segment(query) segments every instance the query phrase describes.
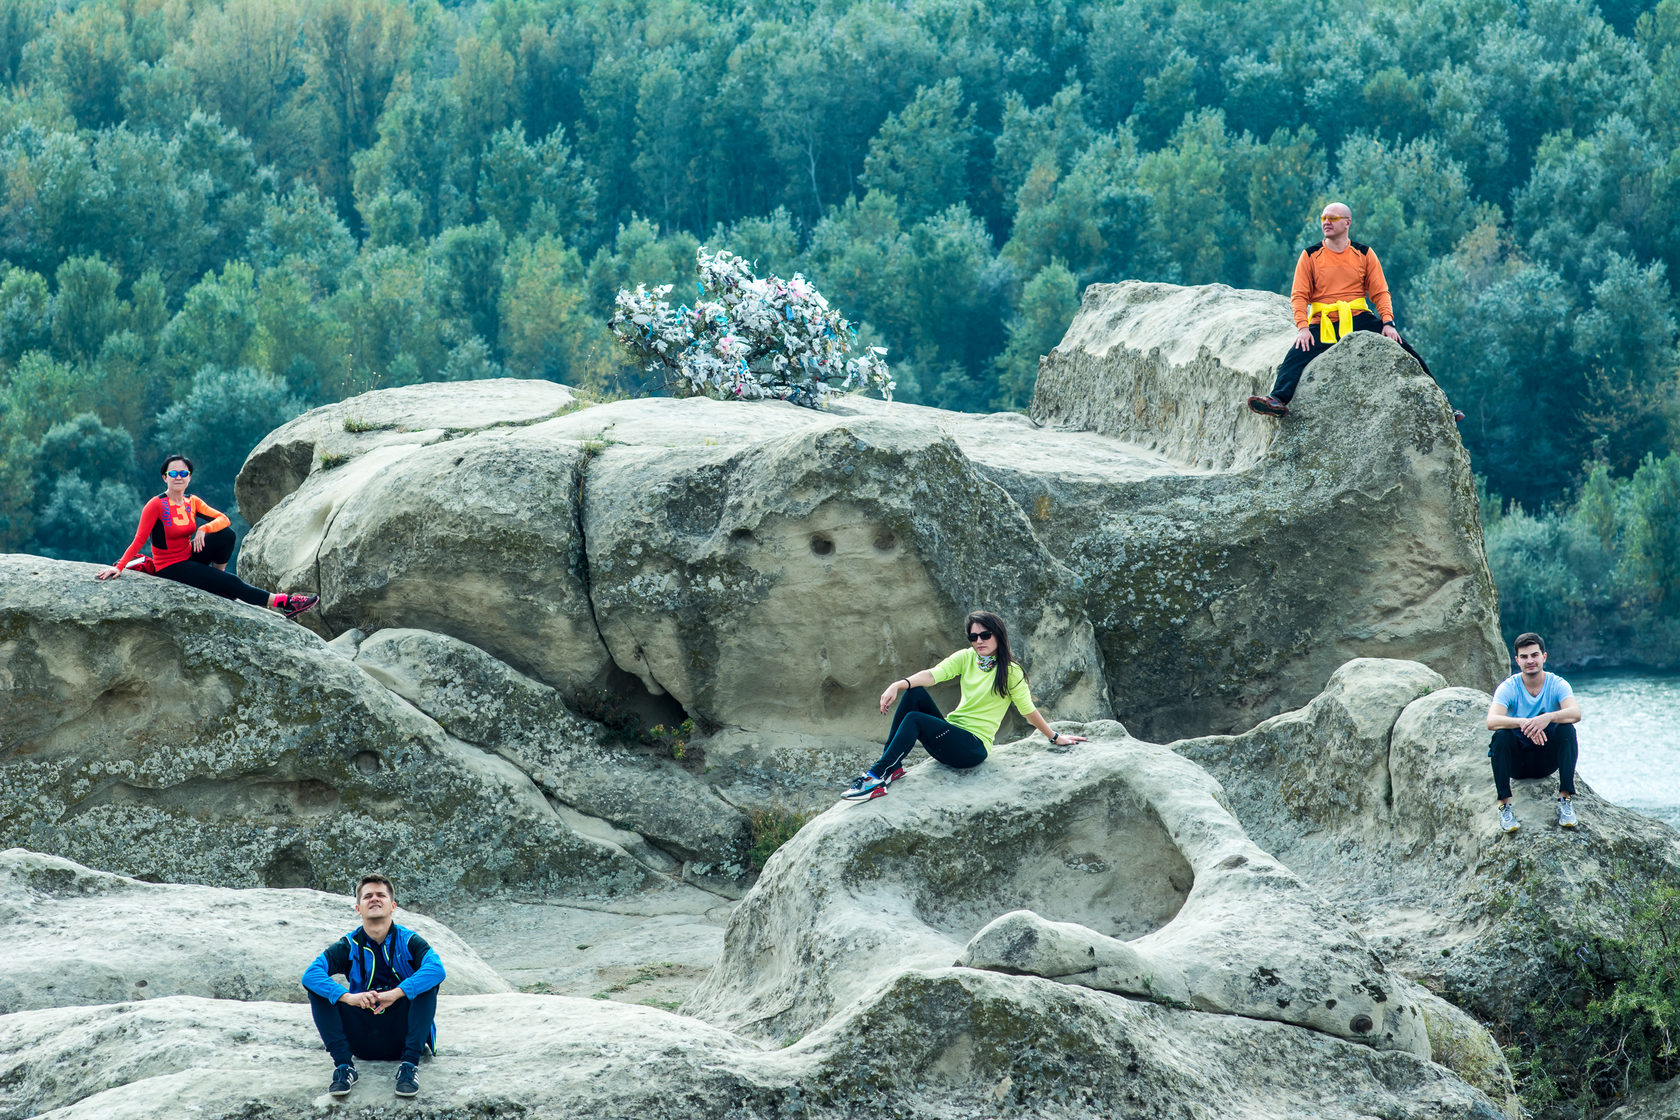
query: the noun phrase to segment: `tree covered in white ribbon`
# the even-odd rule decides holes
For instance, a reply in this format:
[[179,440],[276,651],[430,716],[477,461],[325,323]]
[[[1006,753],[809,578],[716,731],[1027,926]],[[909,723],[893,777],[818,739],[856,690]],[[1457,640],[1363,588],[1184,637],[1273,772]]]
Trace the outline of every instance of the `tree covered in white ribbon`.
[[618,291],[610,326],[615,334],[676,397],[705,395],[717,399],[781,399],[819,409],[831,393],[873,390],[889,400],[893,389],[882,347],[865,347],[856,357],[856,331],[800,273],[787,280],[772,276],[756,277],[748,261],[725,250],[710,254],[703,246],[698,252],[697,299],[693,305],[670,302],[671,285]]

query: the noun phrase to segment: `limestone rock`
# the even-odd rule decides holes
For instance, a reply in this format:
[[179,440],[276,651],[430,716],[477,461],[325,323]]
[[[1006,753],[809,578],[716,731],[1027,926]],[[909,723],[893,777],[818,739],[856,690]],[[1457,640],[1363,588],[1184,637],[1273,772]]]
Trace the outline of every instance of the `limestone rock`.
[[1636,1093],[1628,1103],[1607,1114],[1604,1120],[1680,1120],[1680,1078],[1676,1078]]
[[1218,776],[1234,810],[1256,842],[1332,901],[1390,964],[1488,1022],[1523,1023],[1529,1006],[1571,979],[1545,949],[1552,942],[1574,945],[1625,931],[1633,903],[1659,884],[1680,884],[1680,835],[1666,825],[1597,798],[1583,778],[1593,767],[1592,711],[1579,726],[1582,748],[1576,804],[1582,824],[1573,832],[1557,828],[1552,810],[1556,777],[1512,783],[1521,829],[1513,835],[1498,832],[1484,718],[1491,698],[1484,692],[1452,687],[1422,665],[1364,658],[1337,669],[1323,693],[1304,708],[1275,718],[1242,735],[1181,741],[1171,748]]
[[360,644],[355,663],[438,722],[452,736],[507,757],[548,794],[574,808],[638,834],[682,858],[715,864],[742,864],[751,835],[746,816],[721,800],[707,785],[672,762],[611,742],[603,726],[572,714],[558,693],[462,641],[418,630],[392,629],[379,632]]
[[[742,1120],[788,1113],[820,1118],[889,1115],[928,1120],[1003,1114],[1073,1119],[1099,1115],[1173,1115],[1195,1120],[1319,1118],[1323,1120],[1499,1120],[1492,1103],[1441,1067],[1407,1054],[1378,1051],[1281,1024],[1177,1010],[1035,978],[948,968],[897,971],[866,1006],[785,1049],[763,1049],[715,1027],[651,1008],[541,995],[441,996],[439,1003],[440,1056],[420,1068],[421,1095],[401,1107],[405,1114],[451,1120],[578,1115],[675,1120]],[[239,1120],[332,1113],[359,1117],[389,1114],[392,1063],[359,1062],[362,1080],[343,1103],[324,1094],[330,1069],[303,1006],[172,997],[138,1003],[40,1010],[0,1016],[0,1120],[170,1120],[192,1114]]]
[[1033,739],[1001,747],[985,765],[966,772],[923,763],[881,800],[839,806],[802,829],[769,863],[757,886],[731,917],[721,962],[686,1007],[700,1017],[768,1041],[802,1035],[873,991],[883,966],[934,968],[949,964],[1028,974],[1224,1014],[1291,1023],[1377,1047],[1428,1056],[1430,1046],[1419,1012],[1348,925],[1290,873],[1254,846],[1221,804],[1216,782],[1169,751],[1132,740],[1116,723],[1095,724],[1093,741],[1062,752]]
[[1116,715],[1145,738],[1236,730],[1310,699],[1337,665],[1359,656],[1420,660],[1461,685],[1489,688],[1505,666],[1470,465],[1440,390],[1395,343],[1368,333],[1349,337],[1311,365],[1286,421],[1260,417],[1243,407],[1244,396],[1264,392],[1294,333],[1286,299],[1266,293],[1132,282],[1090,286],[1067,336],[1041,364],[1030,416],[1040,423],[1097,434],[1150,450],[1173,466],[1153,474],[1095,479],[1076,462],[1063,471],[1014,469],[1005,458],[992,472],[1022,507],[1041,510],[1040,536],[1084,581]]
[[329,636],[351,628],[416,627],[463,639],[567,695],[582,687],[673,697],[703,728],[872,736],[871,702],[885,682],[950,653],[962,612],[983,605],[1008,619],[1040,700],[1060,716],[1119,718],[1148,738],[1235,730],[1309,700],[1334,668],[1354,656],[1399,656],[1427,663],[1455,684],[1489,687],[1504,665],[1469,464],[1440,392],[1412,359],[1385,338],[1357,334],[1314,363],[1286,423],[1254,416],[1242,398],[1262,390],[1293,335],[1285,301],[1265,293],[1129,282],[1091,287],[1066,338],[1043,363],[1031,415],[979,417],[849,397],[822,413],[778,402],[647,399],[581,407],[547,383],[487,382],[466,424],[443,427],[471,386],[414,387],[373,394],[296,419],[253,452],[241,500],[263,515],[242,554],[259,581],[309,584],[324,596],[310,623]]
[[[11,848],[0,855],[0,1015],[36,1008],[122,1002],[186,995],[235,1000],[303,1002],[300,975],[315,955],[358,924],[348,893],[336,896],[308,890],[233,890],[200,886],[153,884],[87,868],[70,861]],[[508,992],[508,985],[448,928],[423,915],[400,908],[397,920],[422,935],[443,959],[452,995]]]
[[0,739],[7,749],[0,759],[0,846],[20,846],[145,879],[272,887],[340,885],[374,865],[387,871],[415,904],[492,891],[590,894],[634,889],[649,884],[651,872],[612,840],[609,824],[586,836],[582,813],[566,818],[513,763],[455,739],[308,632],[275,614],[138,573],[106,584],[94,581],[95,566],[0,555]]
[[578,400],[569,388],[545,381],[506,378],[465,383],[436,383],[374,391],[312,410],[271,432],[251,451],[235,485],[240,513],[254,525],[282,498],[293,491],[315,470],[380,447],[417,447],[488,428],[530,423],[574,406]]
[[1037,543],[1029,518],[977,470],[944,425],[979,420],[907,406],[850,400],[827,414],[783,404],[651,399],[591,406],[527,427],[487,431],[424,448],[375,447],[329,470],[317,469],[256,526],[242,555],[256,579],[318,586],[324,603],[313,616],[326,631],[414,626],[465,640],[565,694],[605,684],[631,697],[670,695],[706,729],[737,727],[856,737],[881,731],[874,700],[891,678],[933,664],[960,644],[960,617],[981,604],[1008,618],[1017,650],[1029,659],[1035,696],[1061,715],[1105,714],[1095,647],[1075,578]]

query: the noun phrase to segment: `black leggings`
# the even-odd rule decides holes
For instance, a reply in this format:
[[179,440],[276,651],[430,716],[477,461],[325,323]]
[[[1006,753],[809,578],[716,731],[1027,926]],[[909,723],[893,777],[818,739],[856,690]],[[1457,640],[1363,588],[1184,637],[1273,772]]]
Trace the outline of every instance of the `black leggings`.
[[[1315,324],[1311,348],[1303,351],[1293,344],[1278,368],[1271,396],[1286,403],[1292,400],[1305,367],[1334,344],[1322,342]],[[1380,333],[1382,328],[1381,320],[1372,312],[1362,311],[1354,315],[1352,321],[1353,329]],[[1402,340],[1399,345],[1416,360],[1427,375],[1433,376],[1424,360],[1408,343]]]
[[946,721],[926,689],[912,686],[902,695],[894,712],[892,728],[882,756],[867,772],[877,777],[885,777],[900,765],[919,740],[932,758],[956,768],[969,768],[977,765],[987,757],[987,748],[977,736]]
[[202,564],[213,565],[225,565],[230,561],[236,542],[236,534],[230,526],[221,530],[206,535],[205,546],[203,550],[191,554],[190,559]]
[[270,593],[247,584],[232,574],[213,567],[206,561],[198,561],[194,559],[169,565],[156,571],[157,576],[204,590],[228,599],[238,600],[265,608],[269,605]]
[[1545,745],[1535,744],[1516,729],[1500,729],[1494,733],[1490,747],[1490,752],[1498,799],[1505,800],[1512,796],[1510,782],[1512,778],[1522,779],[1546,777],[1554,771],[1558,771],[1560,792],[1574,795],[1574,773],[1578,757],[1578,744],[1575,727],[1571,724],[1553,724],[1545,728]]

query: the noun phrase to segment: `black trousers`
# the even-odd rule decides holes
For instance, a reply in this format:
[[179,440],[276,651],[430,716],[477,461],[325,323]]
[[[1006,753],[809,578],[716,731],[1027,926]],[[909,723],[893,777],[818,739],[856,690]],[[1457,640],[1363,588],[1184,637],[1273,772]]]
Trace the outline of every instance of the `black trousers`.
[[[1322,342],[1315,324],[1311,348],[1304,351],[1292,344],[1278,368],[1271,396],[1286,403],[1292,400],[1305,369],[1310,363],[1334,344]],[[1373,312],[1361,311],[1352,316],[1353,329],[1381,333],[1382,321]],[[1403,339],[1399,345],[1418,362],[1425,372],[1434,378],[1421,356]]]
[[207,534],[204,549],[191,554],[191,559],[203,564],[225,565],[230,561],[236,542],[236,534],[230,526],[216,532]]
[[312,1016],[323,1043],[336,1065],[353,1064],[353,1056],[372,1061],[401,1061],[417,1064],[430,1037],[436,1013],[438,986],[411,999],[401,999],[387,1010],[377,1015],[367,1009],[331,1002],[313,992],[309,993]]
[[919,740],[930,755],[939,761],[956,768],[971,768],[987,758],[987,749],[977,736],[944,720],[937,706],[925,688],[911,686],[900,698],[894,713],[891,731],[882,756],[868,771],[876,777],[885,777],[900,765]]
[[1500,729],[1493,734],[1490,752],[1498,799],[1504,800],[1512,796],[1510,782],[1513,778],[1521,779],[1546,777],[1555,771],[1559,774],[1560,793],[1575,794],[1573,777],[1578,757],[1578,743],[1574,724],[1554,724],[1547,725],[1544,745],[1535,744],[1517,729]]
[[267,607],[271,593],[245,583],[231,573],[212,567],[209,561],[196,559],[201,553],[193,558],[158,569],[156,576],[204,590],[228,599],[243,601],[261,607]]

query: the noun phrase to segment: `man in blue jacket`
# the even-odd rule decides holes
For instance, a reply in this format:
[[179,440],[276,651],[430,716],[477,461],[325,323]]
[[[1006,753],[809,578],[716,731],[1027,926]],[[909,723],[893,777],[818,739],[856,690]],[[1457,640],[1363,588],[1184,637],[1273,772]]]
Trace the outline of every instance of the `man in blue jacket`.
[[[386,877],[371,873],[363,876],[357,887],[355,908],[363,923],[319,954],[303,972],[302,983],[308,991],[314,1022],[336,1066],[329,1092],[338,1098],[347,1095],[358,1078],[353,1057],[371,1060],[400,1060],[394,1089],[398,1097],[412,1097],[418,1094],[417,1066],[424,1049],[436,1050],[435,1017],[438,989],[446,974],[438,955],[421,936],[394,922],[394,889]],[[348,977],[348,989],[332,979],[335,974]]]

